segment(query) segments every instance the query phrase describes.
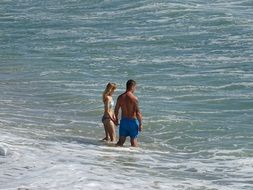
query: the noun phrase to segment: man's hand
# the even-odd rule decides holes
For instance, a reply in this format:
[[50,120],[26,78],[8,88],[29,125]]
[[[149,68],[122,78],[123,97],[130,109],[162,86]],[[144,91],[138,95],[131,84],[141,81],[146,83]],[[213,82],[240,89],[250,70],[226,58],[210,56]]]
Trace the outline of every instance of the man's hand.
[[119,124],[117,119],[114,119],[113,121],[116,126],[120,125]]
[[139,128],[139,132],[140,131],[144,130],[143,129],[142,123],[141,126],[140,124],[138,130]]

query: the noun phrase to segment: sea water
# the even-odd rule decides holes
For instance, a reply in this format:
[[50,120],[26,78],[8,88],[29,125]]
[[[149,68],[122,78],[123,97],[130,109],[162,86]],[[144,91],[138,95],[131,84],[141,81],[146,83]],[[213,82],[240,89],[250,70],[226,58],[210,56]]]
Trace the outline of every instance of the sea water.
[[[206,190],[253,190],[253,185],[253,7],[252,0],[212,0],[208,1],[194,0],[143,0],[139,1],[121,0],[0,0],[0,186],[0,190],[45,189],[57,189],[61,190],[78,189],[133,189]],[[101,121],[103,110],[101,95],[108,82],[116,82],[118,87],[114,95],[114,99],[125,90],[125,84],[128,79],[137,80],[137,94],[143,116],[143,130],[138,139],[140,148],[130,148],[129,137],[124,147],[116,148],[111,144],[100,142],[104,135],[104,131]]]

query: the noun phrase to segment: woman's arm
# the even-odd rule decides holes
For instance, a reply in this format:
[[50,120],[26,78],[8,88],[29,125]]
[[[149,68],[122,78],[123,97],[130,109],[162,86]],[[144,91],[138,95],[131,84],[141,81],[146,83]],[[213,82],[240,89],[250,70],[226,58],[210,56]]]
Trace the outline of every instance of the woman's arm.
[[109,114],[109,100],[108,95],[106,98],[105,96],[104,107],[104,112],[105,114]]

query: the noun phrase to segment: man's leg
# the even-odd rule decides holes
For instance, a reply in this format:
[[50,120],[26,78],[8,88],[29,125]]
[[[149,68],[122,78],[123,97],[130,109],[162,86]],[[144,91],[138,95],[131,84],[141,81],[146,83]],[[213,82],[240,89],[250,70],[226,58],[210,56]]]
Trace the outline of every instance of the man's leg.
[[131,146],[136,147],[138,146],[137,138],[132,138],[130,139],[131,145]]
[[124,142],[125,144],[126,137],[122,136],[120,136],[119,140],[116,145],[117,146],[123,146]]
[[137,141],[137,137],[139,132],[138,127],[139,127],[139,123],[137,119],[133,119],[135,120],[130,120],[130,130],[131,128],[130,133],[130,138],[131,146],[133,147],[137,147],[138,145]]

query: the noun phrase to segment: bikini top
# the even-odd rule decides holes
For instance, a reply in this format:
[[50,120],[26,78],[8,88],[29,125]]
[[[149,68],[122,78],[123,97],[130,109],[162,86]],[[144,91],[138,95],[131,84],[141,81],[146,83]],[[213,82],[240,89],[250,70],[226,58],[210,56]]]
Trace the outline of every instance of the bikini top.
[[112,99],[109,104],[109,109],[112,109],[114,105],[114,100]]

